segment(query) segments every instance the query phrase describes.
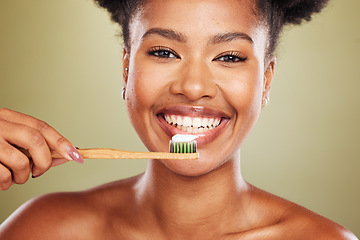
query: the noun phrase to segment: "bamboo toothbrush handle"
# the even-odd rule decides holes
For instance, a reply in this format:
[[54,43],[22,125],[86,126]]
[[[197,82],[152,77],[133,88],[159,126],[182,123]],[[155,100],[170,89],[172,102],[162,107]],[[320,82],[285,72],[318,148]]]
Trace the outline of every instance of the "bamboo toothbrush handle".
[[[180,153],[158,152],[136,152],[120,150],[116,149],[104,148],[92,148],[88,149],[77,149],[84,159],[185,159],[189,160],[194,159],[198,159],[199,156],[198,153]],[[51,149],[51,154],[53,158],[64,158],[59,154]],[[21,151],[27,156],[31,158],[31,156],[27,150],[21,148],[17,148]]]
[[78,149],[79,153],[86,159],[198,159],[198,153],[189,153],[181,154],[177,153],[161,152],[136,152],[105,148],[93,148],[89,149]]

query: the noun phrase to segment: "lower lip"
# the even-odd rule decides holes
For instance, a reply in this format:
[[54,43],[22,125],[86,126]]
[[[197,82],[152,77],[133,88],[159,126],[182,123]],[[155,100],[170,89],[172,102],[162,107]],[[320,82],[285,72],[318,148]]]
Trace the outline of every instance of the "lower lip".
[[175,135],[177,134],[190,135],[198,136],[199,137],[195,140],[197,141],[197,146],[200,147],[209,143],[213,141],[218,137],[228,124],[229,123],[229,119],[223,118],[220,123],[216,128],[200,133],[195,134],[193,133],[189,133],[179,129],[167,123],[164,118],[163,115],[158,115],[157,117],[161,127],[170,138]]

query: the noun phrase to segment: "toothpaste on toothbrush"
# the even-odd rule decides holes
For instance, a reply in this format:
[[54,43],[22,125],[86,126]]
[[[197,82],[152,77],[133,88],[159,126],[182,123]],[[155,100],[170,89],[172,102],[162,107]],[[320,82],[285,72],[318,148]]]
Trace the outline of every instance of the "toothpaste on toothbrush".
[[195,140],[199,137],[194,135],[189,135],[175,134],[170,141],[170,152],[173,153],[196,153],[197,149],[197,144]]

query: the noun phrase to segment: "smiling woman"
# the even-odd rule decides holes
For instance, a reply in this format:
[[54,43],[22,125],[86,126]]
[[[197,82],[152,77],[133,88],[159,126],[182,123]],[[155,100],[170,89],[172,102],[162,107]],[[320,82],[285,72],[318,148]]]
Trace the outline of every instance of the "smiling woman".
[[[48,194],[31,200],[3,222],[0,228],[0,239],[110,239],[328,239],[357,239],[350,231],[334,222],[294,203],[266,192],[248,183],[242,175],[240,163],[240,149],[257,121],[262,109],[268,103],[276,65],[275,50],[280,32],[286,23],[301,23],[302,19],[310,20],[313,13],[318,12],[326,5],[327,1],[291,1],[215,0],[172,0],[122,1],[98,0],[98,4],[109,11],[113,20],[121,25],[124,40],[123,59],[123,95],[130,120],[134,129],[148,150],[156,152],[168,151],[169,140],[176,134],[195,135],[199,159],[189,161],[164,159],[160,160],[149,159],[146,171],[139,175],[81,192]],[[36,179],[54,166],[73,160],[83,162],[82,157],[71,143],[45,122],[21,113],[6,109],[0,110],[0,185],[2,189],[26,182],[30,172]],[[12,146],[17,145],[28,149],[33,158],[31,162]],[[62,155],[64,159],[50,159],[49,147]]]
[[[169,161],[164,160],[165,165],[173,171],[183,175],[195,176],[206,173],[218,167],[233,158],[238,162],[239,146],[255,122],[259,114],[262,99],[263,89],[264,56],[266,43],[265,26],[260,27],[253,21],[243,23],[242,18],[247,15],[250,10],[241,6],[244,4],[236,1],[229,3],[228,8],[235,7],[236,11],[224,11],[220,14],[215,14],[218,7],[218,2],[210,1],[190,2],[172,1],[164,6],[161,1],[153,1],[151,5],[145,5],[143,11],[137,12],[129,26],[131,43],[130,48],[124,50],[124,67],[129,68],[129,74],[125,80],[127,105],[131,120],[135,129],[147,148],[153,151],[162,151],[166,149],[169,138],[175,134],[186,132],[190,134],[194,132],[190,124],[185,122],[188,118],[190,123],[197,117],[221,120],[216,128],[202,132],[197,140],[200,156],[199,160],[190,163]],[[162,115],[171,115],[175,118],[184,118],[186,129],[179,129],[163,120]],[[268,60],[267,84],[269,85],[272,79],[274,60]],[[192,16],[197,16],[198,22],[194,24]],[[171,9],[182,10],[175,12]],[[133,92],[138,93],[134,97]],[[196,111],[191,110],[196,107]]]

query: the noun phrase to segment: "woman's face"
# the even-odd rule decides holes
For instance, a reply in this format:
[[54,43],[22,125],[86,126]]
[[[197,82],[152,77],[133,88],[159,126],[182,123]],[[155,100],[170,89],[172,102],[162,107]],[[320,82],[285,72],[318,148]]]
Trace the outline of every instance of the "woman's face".
[[166,0],[149,0],[143,8],[130,22],[130,47],[124,55],[124,68],[129,67],[129,73],[124,75],[126,91],[126,102],[131,121],[139,136],[150,151],[168,151],[169,141],[174,134],[191,134],[200,136],[197,140],[200,157],[198,160],[161,160],[165,165],[173,171],[183,175],[195,176],[206,173],[229,161],[238,161],[241,144],[255,123],[259,115],[263,98],[268,94],[273,73],[274,62],[264,62],[267,39],[267,29],[258,20],[254,13],[254,4],[249,0]]

